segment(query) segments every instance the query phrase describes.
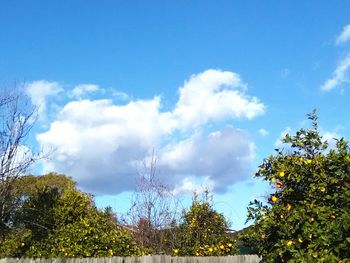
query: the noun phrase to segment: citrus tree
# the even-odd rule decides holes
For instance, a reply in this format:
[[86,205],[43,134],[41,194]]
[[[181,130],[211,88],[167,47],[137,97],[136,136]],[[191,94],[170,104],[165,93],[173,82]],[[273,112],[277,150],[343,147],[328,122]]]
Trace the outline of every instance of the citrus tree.
[[179,226],[175,238],[175,243],[173,249],[173,254],[176,256],[217,256],[232,255],[237,253],[235,242],[229,235],[227,232],[228,228],[228,223],[223,215],[214,210],[212,204],[208,199],[206,192],[205,198],[199,201],[196,194],[189,210],[182,215],[182,222]]
[[[35,190],[31,188],[26,199],[23,203],[17,217],[16,227],[7,235],[1,240],[0,253],[0,257],[28,257],[35,258],[39,257],[52,258],[83,257],[99,257],[140,255],[144,252],[137,244],[131,233],[117,225],[116,221],[109,209],[103,211],[96,208],[91,195],[83,192],[75,188],[75,184],[59,184],[60,189],[51,184],[45,185]],[[57,177],[51,177],[56,181]],[[37,184],[37,178],[33,181]]]
[[53,208],[53,214],[55,221],[55,226],[45,239],[38,242],[32,242],[23,256],[30,257],[46,257],[50,258],[81,257],[98,257],[121,256],[140,255],[142,252],[130,232],[119,227],[108,209],[104,211],[96,209],[91,197],[87,194],[74,189],[66,189],[58,199],[56,204]]
[[336,147],[331,147],[323,140],[318,131],[317,116],[315,111],[307,116],[312,121],[312,127],[308,129],[300,129],[294,136],[286,135],[283,141],[287,147],[283,150],[278,149],[276,155],[268,157],[260,166],[256,176],[268,181],[273,187],[273,192],[268,198],[268,205],[255,199],[248,208],[248,220],[254,220],[253,226],[243,233],[241,238],[262,257],[264,262],[336,262],[350,258],[350,155],[348,143],[343,139],[336,140]]

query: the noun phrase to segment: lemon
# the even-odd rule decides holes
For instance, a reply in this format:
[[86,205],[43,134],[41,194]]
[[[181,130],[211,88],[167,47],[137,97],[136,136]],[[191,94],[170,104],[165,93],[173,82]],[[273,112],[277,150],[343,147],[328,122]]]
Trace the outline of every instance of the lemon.
[[273,202],[275,202],[279,199],[277,197],[273,195],[271,198],[272,203]]

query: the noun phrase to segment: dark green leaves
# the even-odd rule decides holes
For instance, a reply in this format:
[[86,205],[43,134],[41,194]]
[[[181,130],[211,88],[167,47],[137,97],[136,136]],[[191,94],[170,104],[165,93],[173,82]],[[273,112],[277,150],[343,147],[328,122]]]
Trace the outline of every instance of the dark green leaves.
[[270,182],[274,189],[268,199],[272,206],[265,206],[256,200],[248,206],[248,220],[254,220],[254,225],[242,235],[242,239],[258,253],[263,256],[263,260],[267,262],[316,262],[336,262],[340,260],[350,258],[349,242],[350,208],[350,152],[347,142],[343,139],[336,140],[336,148],[331,150],[319,134],[316,114],[314,110],[308,117],[312,123],[311,129],[301,129],[293,136],[287,134],[283,141],[287,144],[288,151],[277,150],[277,154],[266,159],[260,167],[256,175]]

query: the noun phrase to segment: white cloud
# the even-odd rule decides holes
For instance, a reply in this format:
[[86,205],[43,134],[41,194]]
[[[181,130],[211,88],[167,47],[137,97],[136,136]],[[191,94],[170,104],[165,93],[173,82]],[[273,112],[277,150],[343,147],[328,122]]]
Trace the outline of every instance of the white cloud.
[[321,134],[323,141],[327,141],[328,144],[330,149],[336,149],[336,139],[340,139],[342,137],[335,131],[329,131],[321,130]]
[[350,24],[345,26],[344,27],[342,31],[338,37],[337,37],[336,41],[336,45],[342,44],[348,42],[350,39]]
[[115,91],[111,94],[113,94],[113,96],[120,100],[126,101],[127,100],[130,98],[128,94],[124,92],[120,91]]
[[265,136],[269,135],[269,132],[265,129],[261,128],[263,129],[259,129],[258,132],[261,136],[265,137]]
[[274,147],[278,148],[282,146],[283,146],[283,140],[287,134],[290,134],[292,130],[290,127],[285,127],[287,128],[283,131],[282,132],[277,140],[275,141],[274,146]]
[[96,194],[113,194],[132,189],[135,182],[135,177],[140,166],[150,155],[154,148],[157,152],[159,175],[178,193],[209,186],[216,191],[225,191],[226,187],[246,177],[249,170],[249,165],[254,157],[254,145],[244,131],[223,124],[216,131],[209,134],[204,133],[208,122],[217,120],[226,121],[238,118],[250,119],[264,112],[264,105],[256,98],[252,98],[244,94],[245,85],[236,73],[210,70],[191,77],[180,90],[180,97],[174,109],[170,111],[161,112],[161,100],[159,96],[148,100],[135,100],[122,105],[115,105],[112,100],[78,100],[69,102],[61,108],[60,112],[47,131],[37,135],[37,139],[43,148],[55,149],[50,159],[42,161],[45,172],[54,171],[70,175],[85,189]]
[[348,54],[343,60],[342,59],[333,73],[331,78],[326,81],[321,87],[321,89],[325,91],[329,91],[345,83],[349,83],[348,70],[349,72],[350,66],[350,54]]
[[176,184],[172,192],[173,195],[189,194],[198,193],[196,194],[203,193],[205,192],[203,191],[209,190],[210,192],[214,191],[214,184],[215,184],[209,177],[199,178],[204,180],[201,181],[203,182],[197,182],[198,180],[199,179],[193,176],[189,176],[191,177],[186,177],[178,184]]
[[157,147],[159,135],[161,128],[158,123],[158,116],[159,98],[147,101],[136,101],[123,106],[115,106],[108,100],[98,100],[94,101],[84,100],[70,102],[63,108],[57,120],[53,122],[47,132],[39,134],[37,138],[43,147],[50,149],[55,149],[50,159],[44,161],[44,168],[46,172],[51,170],[66,173],[74,177],[84,187],[98,192],[104,189],[108,192],[119,192],[123,189],[130,188],[137,170],[135,164],[144,158],[152,147]]
[[179,89],[180,97],[175,108],[171,114],[172,123],[178,127],[187,128],[194,128],[205,124],[210,121],[218,121],[227,118],[244,118],[251,119],[264,113],[265,106],[255,97],[250,97],[245,94],[246,84],[241,80],[239,75],[232,72],[216,70],[208,70],[193,76]]
[[82,84],[78,85],[72,90],[70,94],[71,96],[76,98],[80,98],[84,95],[88,93],[93,93],[98,91],[102,91],[104,89],[101,89],[98,85],[92,84]]
[[178,182],[186,182],[186,178],[193,176],[197,178],[201,178],[206,181],[211,183],[211,187],[217,191],[224,191],[230,185],[244,178],[248,175],[249,170],[248,168],[250,163],[254,157],[254,145],[243,131],[234,128],[228,125],[219,131],[210,134],[206,136],[200,133],[195,133],[189,138],[173,144],[169,144],[159,151],[159,170],[168,175],[173,175],[166,180],[173,185],[177,185],[178,189],[182,187]]
[[39,81],[35,81],[24,85],[24,88],[26,93],[30,98],[32,102],[32,104],[38,107],[38,110],[39,118],[44,118],[46,114],[46,109],[47,105],[46,101],[48,97],[57,95],[59,93],[63,91],[63,88],[56,82],[50,82],[45,80],[41,80]]

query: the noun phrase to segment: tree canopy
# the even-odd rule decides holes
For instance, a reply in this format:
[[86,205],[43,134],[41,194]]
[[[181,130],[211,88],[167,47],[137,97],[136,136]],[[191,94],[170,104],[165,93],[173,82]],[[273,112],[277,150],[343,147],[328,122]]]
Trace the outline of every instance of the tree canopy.
[[173,252],[174,255],[185,256],[215,256],[232,255],[237,253],[237,250],[235,246],[235,241],[228,234],[228,223],[223,215],[215,211],[211,202],[208,198],[208,193],[206,192],[202,200],[198,199],[198,195],[195,195],[191,206],[188,211],[183,213],[182,220],[176,233],[175,242]]
[[70,179],[60,175],[50,174],[41,178],[28,177],[23,180],[38,186],[35,190],[31,187],[26,187],[26,197],[18,210],[14,228],[1,240],[0,257],[44,257],[48,258],[59,257],[103,257],[116,255],[121,256],[139,255],[143,253],[141,248],[137,244],[132,235],[126,230],[117,225],[116,220],[108,209],[101,211],[96,208],[91,195],[82,192],[75,188]]
[[242,235],[243,240],[259,254],[265,262],[316,262],[337,262],[341,260],[350,258],[350,150],[347,142],[343,139],[337,139],[335,147],[330,147],[328,143],[322,139],[318,129],[317,116],[315,112],[308,115],[313,127],[309,129],[300,129],[294,136],[286,135],[283,141],[288,147],[284,149],[277,149],[276,155],[268,157],[260,166],[256,176],[268,181],[275,189],[268,199],[269,204],[265,204],[255,199],[248,208],[248,220],[254,220],[254,225]]

